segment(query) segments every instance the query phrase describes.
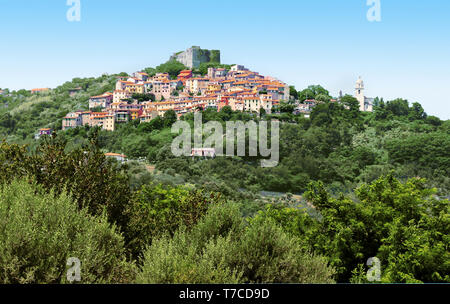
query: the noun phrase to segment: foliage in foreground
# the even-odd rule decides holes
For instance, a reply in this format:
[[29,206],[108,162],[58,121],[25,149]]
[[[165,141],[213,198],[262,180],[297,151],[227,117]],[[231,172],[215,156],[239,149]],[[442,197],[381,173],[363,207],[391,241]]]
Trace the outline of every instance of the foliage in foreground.
[[35,183],[30,183],[23,179],[13,181],[9,184],[3,185],[0,191],[0,283],[22,284],[27,283],[67,283],[66,270],[67,258],[76,257],[81,261],[81,273],[82,283],[124,283],[131,282],[134,277],[134,266],[125,260],[123,238],[115,229],[109,225],[105,216],[90,216],[86,209],[79,210],[77,205],[65,191],[57,197],[53,193],[47,194]]
[[124,217],[125,209],[131,194],[126,176],[113,164],[107,160],[105,156],[97,147],[95,141],[71,151],[66,151],[66,143],[58,137],[55,138],[46,138],[36,150],[31,152],[25,147],[4,142],[0,144],[0,184],[7,183],[14,178],[30,176],[48,192],[52,190],[57,194],[67,191],[80,208],[86,208],[91,215],[101,215],[106,208],[108,217],[111,223],[115,223],[124,227],[127,221]]
[[331,283],[334,272],[323,257],[313,255],[301,249],[300,240],[286,233],[272,221],[263,221],[247,224],[240,214],[238,207],[233,204],[213,205],[205,217],[190,231],[182,229],[176,232],[173,238],[166,236],[154,242],[148,249],[145,254],[142,270],[137,279],[139,283],[281,283]]
[[151,244],[153,239],[157,238],[165,234],[173,235],[180,226],[184,226],[188,229],[192,228],[206,213],[209,207],[221,201],[220,195],[212,193],[204,193],[199,190],[190,189],[183,186],[178,187],[149,184],[144,186],[138,191],[134,195],[126,212],[130,220],[126,230],[126,235],[129,240],[128,245],[135,257],[138,257],[143,251],[147,245]]
[[369,185],[365,184],[356,190],[356,200],[342,195],[334,199],[325,189],[322,183],[311,184],[307,198],[321,216],[316,220],[312,220],[303,210],[276,206],[271,206],[265,211],[258,214],[256,218],[271,218],[283,226],[285,230],[304,240],[310,250],[327,257],[331,265],[337,269],[337,282],[367,282],[365,264],[370,257],[377,257],[381,260],[382,274],[382,282],[396,283],[427,282],[450,282],[450,205],[448,200],[441,200],[433,196],[435,190],[425,188],[425,180],[414,178],[405,183],[401,183],[391,175],[380,178]]

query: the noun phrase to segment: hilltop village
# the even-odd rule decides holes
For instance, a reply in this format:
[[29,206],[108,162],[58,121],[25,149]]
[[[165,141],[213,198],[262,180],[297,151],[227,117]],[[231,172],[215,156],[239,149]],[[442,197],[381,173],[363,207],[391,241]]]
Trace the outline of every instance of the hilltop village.
[[[214,108],[219,111],[225,106],[230,106],[233,111],[249,111],[258,113],[262,108],[267,114],[271,113],[273,106],[279,104],[280,100],[289,100],[289,86],[278,80],[249,70],[240,65],[235,65],[228,71],[223,68],[208,68],[208,74],[204,77],[194,76],[192,70],[182,70],[176,79],[170,79],[169,73],[159,73],[150,78],[146,72],[136,72],[130,77],[118,77],[115,90],[99,96],[92,96],[89,101],[89,111],[80,111],[69,113],[63,120],[63,129],[73,128],[81,125],[102,126],[103,129],[113,131],[117,123],[138,119],[142,122],[148,121],[158,116],[163,116],[169,110],[173,110],[178,116],[201,109]],[[135,97],[147,96],[151,95],[151,100],[141,102]]]
[[[68,113],[62,120],[62,130],[88,125],[92,127],[98,126],[107,131],[114,131],[118,124],[136,120],[147,122],[159,116],[164,117],[165,113],[170,110],[174,111],[178,118],[185,114],[206,109],[213,109],[219,111],[227,105],[234,111],[244,111],[259,114],[264,113],[268,114],[277,113],[279,107],[284,103],[289,103],[295,106],[294,114],[303,113],[307,118],[315,105],[321,102],[312,96],[300,102],[290,95],[290,89],[289,85],[271,76],[265,76],[250,70],[241,65],[220,65],[220,50],[205,50],[195,46],[183,52],[178,52],[171,56],[169,62],[176,61],[184,66],[184,70],[179,69],[174,73],[166,73],[153,71],[150,75],[148,70],[141,70],[130,75],[124,74],[116,77],[115,89],[98,96],[90,96],[88,103],[88,110],[80,110]],[[354,95],[359,102],[361,111],[372,111],[373,98],[364,97],[364,83],[360,77],[356,83]],[[52,129],[40,129],[36,137],[51,133]],[[201,64],[212,64],[202,73],[198,73]],[[45,93],[50,89],[33,89],[30,93]],[[76,88],[69,91],[71,97],[82,88]],[[339,97],[330,101],[336,103],[342,96],[341,92]]]

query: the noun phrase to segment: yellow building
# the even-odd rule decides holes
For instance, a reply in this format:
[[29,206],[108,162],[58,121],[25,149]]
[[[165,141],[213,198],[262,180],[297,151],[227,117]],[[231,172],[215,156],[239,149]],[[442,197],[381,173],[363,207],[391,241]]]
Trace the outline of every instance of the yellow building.
[[134,93],[140,94],[144,94],[144,84],[127,84],[125,88],[125,91],[131,94],[136,94]]
[[131,109],[129,110],[131,119],[132,120],[138,119],[140,114],[141,110],[137,109]]
[[207,89],[208,91],[212,91],[221,90],[222,86],[221,88],[221,85],[216,83],[217,84],[212,83],[214,84],[209,83],[211,84],[208,84],[208,88]]

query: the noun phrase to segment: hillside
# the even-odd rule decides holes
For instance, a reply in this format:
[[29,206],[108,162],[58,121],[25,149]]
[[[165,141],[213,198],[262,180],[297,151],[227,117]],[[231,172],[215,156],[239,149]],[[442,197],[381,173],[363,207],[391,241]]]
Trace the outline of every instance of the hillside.
[[[51,128],[55,130],[61,129],[61,121],[64,116],[71,111],[88,109],[88,101],[90,97],[97,96],[109,91],[113,91],[119,76],[129,76],[125,72],[120,74],[106,75],[96,78],[75,78],[53,89],[48,90],[47,92],[33,93],[27,90],[10,91],[6,89],[0,95],[0,137],[10,142],[34,145],[34,136],[40,128]],[[157,73],[168,73],[172,78],[176,78],[179,72],[187,67],[180,63],[172,60],[162,64],[154,68],[150,67],[142,70],[153,76]],[[194,73],[205,75],[208,67],[225,67],[230,68],[230,65],[223,65],[216,63],[202,63],[199,68],[194,69]]]
[[[88,101],[91,96],[102,94],[107,91],[113,90],[117,79],[115,75],[104,75],[97,78],[75,78],[71,81],[67,82],[60,86],[47,92],[37,93],[33,94],[25,90],[14,91],[0,96],[0,137],[6,138],[8,142],[23,143],[31,144],[34,140],[34,136],[40,128],[46,128],[61,129],[61,120],[68,112],[79,109],[87,109],[88,105]],[[80,88],[76,93],[71,95],[69,91]]]
[[[174,137],[170,130],[173,119],[170,115],[156,118],[149,122],[131,121],[125,124],[119,124],[114,132],[99,130],[85,126],[61,132],[61,120],[68,112],[87,109],[89,97],[113,90],[118,76],[128,76],[123,73],[115,75],[104,75],[97,78],[75,79],[47,92],[33,94],[28,91],[7,92],[0,97],[0,136],[12,143],[27,144],[34,148],[40,143],[33,138],[39,128],[51,128],[67,140],[69,149],[80,147],[94,131],[99,133],[99,146],[106,152],[122,153],[133,159],[144,159],[158,170],[150,175],[155,179],[174,184],[194,183],[207,185],[235,197],[240,197],[243,193],[235,190],[240,189],[254,193],[265,191],[302,194],[310,181],[323,181],[334,193],[350,191],[363,182],[369,182],[393,170],[397,177],[404,179],[417,176],[426,177],[429,181],[429,185],[438,189],[441,196],[448,196],[450,191],[449,121],[441,121],[438,117],[428,116],[420,104],[400,99],[385,102],[377,97],[373,113],[358,112],[351,104],[357,101],[352,97],[345,96],[339,105],[328,102],[331,98],[328,91],[320,86],[311,86],[299,92],[291,87],[291,98],[302,101],[311,97],[324,102],[313,108],[310,119],[304,118],[302,114],[293,114],[294,104],[281,103],[276,113],[257,118],[250,113],[232,111],[226,107],[218,112],[212,109],[205,110],[203,115],[206,120],[215,120],[224,123],[229,120],[267,120],[276,119],[282,122],[280,143],[281,151],[279,167],[262,169],[258,165],[258,158],[220,158],[197,163],[185,158],[173,158],[168,150]],[[149,74],[164,73],[175,76],[186,67],[180,63],[169,61],[159,66],[145,69]],[[192,113],[181,118],[192,123]],[[141,168],[138,173],[148,179],[148,174]],[[135,180],[136,188],[141,183]]]

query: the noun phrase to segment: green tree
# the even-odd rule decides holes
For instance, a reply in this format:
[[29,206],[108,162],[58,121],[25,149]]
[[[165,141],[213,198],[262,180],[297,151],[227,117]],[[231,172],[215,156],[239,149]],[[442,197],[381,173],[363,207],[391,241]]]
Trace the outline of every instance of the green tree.
[[147,101],[155,101],[155,95],[151,93],[147,94],[142,94],[136,93],[132,95],[132,99],[134,99],[138,101],[140,103]]
[[264,117],[266,115],[266,111],[262,106],[259,111],[259,115],[260,117]]
[[8,130],[8,133],[11,133],[15,128],[17,123],[13,116],[12,116],[8,113],[7,113],[1,117],[0,121],[0,125]]
[[394,115],[399,116],[408,116],[409,112],[409,105],[407,100],[401,99],[397,99],[392,101],[388,101],[386,104],[386,110]]
[[308,99],[316,99],[316,97],[320,94],[331,98],[328,91],[321,86],[319,85],[312,85],[307,88],[299,92],[298,94],[300,102],[303,102]]
[[131,283],[134,279],[134,265],[126,263],[123,237],[116,232],[116,228],[109,225],[105,215],[92,217],[86,209],[79,210],[77,205],[65,191],[58,195],[54,192],[48,193],[41,187],[35,183],[29,183],[24,178],[20,180],[12,180],[10,184],[1,186],[0,195],[0,283],[13,284],[35,283],[33,284],[68,283],[66,273],[68,268],[66,264],[69,257],[77,257],[81,262],[81,283]]
[[279,106],[279,109],[281,113],[292,113],[295,107],[294,105],[282,102],[281,102]]
[[166,233],[171,235],[182,225],[189,228],[196,224],[201,217],[205,214],[207,209],[210,204],[214,204],[220,201],[220,197],[213,194],[205,195],[200,191],[196,191],[181,187],[164,186],[160,184],[158,185],[144,185],[134,196],[132,204],[127,212],[130,218],[130,223],[126,230],[127,234],[130,239],[130,245],[135,256],[139,254],[141,250],[151,243],[153,239],[161,236]]
[[230,71],[231,67],[230,65],[220,64],[220,62],[216,62],[212,61],[211,62],[201,63],[198,68],[193,71],[197,74],[206,75],[208,72],[208,68],[223,68]]
[[297,100],[299,96],[298,92],[295,88],[295,86],[291,86],[289,87],[290,89],[290,96],[294,98],[296,100]]
[[410,107],[409,118],[411,120],[422,120],[426,118],[427,116],[423,108],[419,103],[415,102],[414,104],[413,102],[411,109]]
[[442,122],[438,117],[434,116],[428,116],[426,119],[426,121],[427,123],[432,125],[435,126],[439,126],[443,123]]
[[179,73],[183,70],[189,69],[186,66],[179,62],[175,60],[169,60],[169,61],[156,67],[156,72],[159,73],[168,73],[172,79],[176,79]]
[[331,99],[328,95],[322,94],[317,94],[315,98],[316,101],[321,102],[330,102],[330,98]]
[[[358,202],[342,195],[336,199],[331,197],[325,190],[322,183],[312,184],[306,197],[320,214],[322,219],[304,236],[315,251],[328,257],[331,264],[337,268],[339,282],[348,282],[357,269],[363,265],[371,257],[379,257],[383,268],[388,270],[383,273],[382,279],[386,282],[399,283],[408,281],[437,282],[448,281],[449,265],[445,260],[449,260],[448,241],[444,236],[449,233],[448,200],[438,200],[432,196],[435,190],[424,188],[425,180],[414,178],[403,184],[390,175],[379,179],[368,185],[363,185],[355,191]],[[423,241],[429,237],[429,248]],[[439,225],[431,227],[431,222]],[[411,261],[404,260],[411,256]],[[422,264],[419,268],[412,266]]]
[[360,105],[359,106],[359,101],[354,97],[350,95],[344,95],[340,100],[340,101],[343,105],[347,107],[352,114],[353,119],[354,118],[358,117]]
[[4,142],[0,145],[0,184],[7,183],[15,177],[31,176],[48,191],[52,190],[57,194],[62,193],[65,189],[78,204],[80,209],[85,208],[93,215],[100,215],[106,210],[111,223],[116,223],[120,226],[125,225],[127,220],[123,214],[130,195],[130,190],[128,186],[127,176],[114,164],[108,161],[103,153],[99,150],[97,142],[97,135],[94,134],[90,143],[71,151],[66,151],[66,141],[61,137],[46,137],[32,154],[28,153],[25,147],[17,145],[10,145]]
[[153,243],[146,252],[142,271],[138,276],[138,282],[145,283],[260,283],[278,283],[283,282],[296,283],[332,283],[333,270],[327,266],[322,257],[314,256],[302,250],[299,244],[300,240],[284,232],[271,220],[258,220],[246,225],[240,214],[239,207],[233,204],[212,206],[205,217],[189,232],[182,229],[178,231],[173,239],[163,238]]
[[433,133],[417,134],[413,134],[404,138],[396,138],[388,140],[385,145],[386,150],[389,152],[390,161],[393,163],[408,164],[414,164],[420,168],[425,168],[438,169],[444,174],[449,174],[450,162],[450,157],[449,153],[450,149],[450,138],[447,133],[439,132],[431,132]]
[[169,110],[164,113],[164,126],[167,127],[171,127],[177,120],[177,115],[174,110]]

